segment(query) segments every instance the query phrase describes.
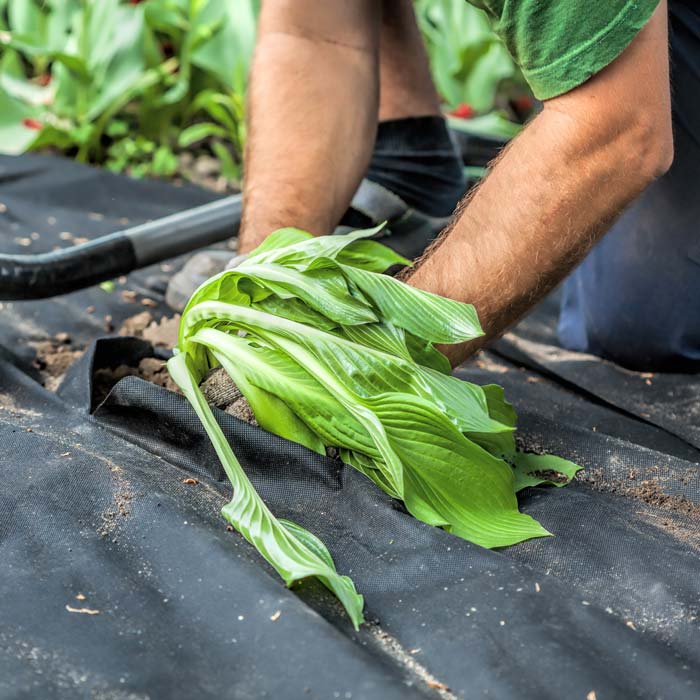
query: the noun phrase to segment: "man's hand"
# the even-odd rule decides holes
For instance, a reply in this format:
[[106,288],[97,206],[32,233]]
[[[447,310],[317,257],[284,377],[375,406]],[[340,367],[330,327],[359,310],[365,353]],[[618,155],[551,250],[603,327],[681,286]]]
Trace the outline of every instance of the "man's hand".
[[542,112],[504,152],[475,194],[464,202],[453,223],[406,279],[410,285],[475,305],[485,331],[485,337],[466,345],[446,348],[454,366],[488,342],[496,338],[548,292],[576,265],[624,208],[649,184],[669,168],[673,157],[668,60],[667,5],[663,0],[644,29],[615,61],[583,85],[562,96],[547,101]]

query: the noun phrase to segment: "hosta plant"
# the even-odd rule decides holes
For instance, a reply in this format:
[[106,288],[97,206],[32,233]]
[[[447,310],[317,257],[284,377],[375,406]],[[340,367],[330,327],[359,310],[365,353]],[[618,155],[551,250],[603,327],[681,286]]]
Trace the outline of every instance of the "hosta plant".
[[337,573],[330,553],[316,536],[296,524],[276,518],[252,487],[198,386],[212,368],[222,367],[246,397],[260,427],[324,455],[329,447],[335,448],[342,460],[364,474],[389,495],[403,502],[412,516],[484,547],[500,547],[549,534],[535,519],[518,511],[517,490],[547,480],[540,474],[546,470],[571,478],[578,467],[560,458],[518,454],[514,443],[515,414],[498,385],[478,386],[452,377],[450,364],[434,345],[465,342],[483,334],[473,307],[413,288],[381,272],[392,266],[409,262],[370,238],[378,229],[318,238],[295,229],[283,229],[270,236],[241,266],[212,278],[196,291],[182,315],[177,352],[169,362],[170,372],[199,416],[233,486],[233,499],[223,510],[224,517],[255,546],[288,584],[314,575],[338,596],[356,627],[362,620],[363,601],[350,579]]

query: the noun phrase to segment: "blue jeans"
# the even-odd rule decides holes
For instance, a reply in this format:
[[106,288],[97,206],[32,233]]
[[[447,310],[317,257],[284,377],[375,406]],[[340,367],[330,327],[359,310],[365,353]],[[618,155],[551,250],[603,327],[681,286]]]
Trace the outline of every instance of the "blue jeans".
[[613,227],[564,283],[558,332],[560,340],[565,348],[596,354],[633,369],[690,372],[700,372],[700,6],[691,0],[671,3],[671,50],[675,159],[669,172],[650,186],[625,212]]

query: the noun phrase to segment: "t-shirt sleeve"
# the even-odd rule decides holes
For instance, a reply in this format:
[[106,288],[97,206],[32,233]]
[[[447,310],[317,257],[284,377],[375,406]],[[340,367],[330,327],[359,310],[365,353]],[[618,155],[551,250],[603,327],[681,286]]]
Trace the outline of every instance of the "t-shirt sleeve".
[[524,76],[538,99],[547,99],[564,93],[578,86],[612,62],[629,44],[650,18],[660,0],[472,0],[473,4],[485,9],[495,20],[494,27],[521,68]]

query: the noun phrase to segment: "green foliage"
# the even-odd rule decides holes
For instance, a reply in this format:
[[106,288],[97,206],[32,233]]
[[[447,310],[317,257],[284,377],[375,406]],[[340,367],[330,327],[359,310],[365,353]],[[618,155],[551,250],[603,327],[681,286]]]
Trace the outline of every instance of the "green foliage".
[[415,289],[379,272],[384,268],[409,262],[369,238],[379,229],[317,238],[292,228],[273,233],[241,266],[212,278],[196,291],[181,318],[177,354],[169,363],[172,375],[198,413],[233,485],[233,498],[222,515],[253,544],[289,584],[314,574],[340,598],[356,626],[361,620],[361,601],[350,580],[337,574],[327,550],[310,532],[276,520],[247,480],[198,387],[210,368],[222,366],[247,398],[261,427],[324,455],[327,447],[336,448],[345,462],[360,471],[392,497],[402,500],[414,517],[485,547],[499,547],[550,534],[537,522],[517,509],[516,490],[544,481],[567,482],[579,468],[563,459],[518,454],[514,443],[515,414],[499,386],[481,387],[452,378],[447,360],[435,347],[436,343],[460,343],[483,335],[473,307]]
[[216,137],[211,148],[222,161],[224,174],[231,179],[240,178],[240,158],[244,136],[244,97],[258,9],[257,0],[151,0],[131,5],[118,0],[3,0],[0,4],[0,150],[11,153],[52,146],[83,161],[103,163],[115,171],[127,170],[135,175],[171,175],[177,167],[176,151],[206,137]]
[[[132,4],[121,0],[0,0],[0,152],[15,153],[49,147],[87,162],[106,164],[111,170],[138,175],[168,176],[176,172],[178,151],[194,147],[210,151],[220,161],[222,173],[228,180],[241,180],[241,159],[245,138],[244,106],[248,72],[255,39],[259,0],[147,0]],[[449,109],[467,103],[478,112],[490,112],[497,106],[499,93],[515,85],[521,90],[523,82],[517,67],[491,29],[486,15],[467,3],[448,0],[416,0],[416,14],[425,39],[437,87]],[[474,126],[482,133],[511,135],[518,129],[496,113]]]
[[498,91],[508,84],[516,86],[523,92],[525,83],[518,68],[502,42],[494,32],[487,14],[469,3],[450,0],[416,0],[415,7],[419,25],[424,37],[433,75],[438,91],[449,107],[454,108],[461,104],[469,104],[476,112],[488,112],[495,108]]

